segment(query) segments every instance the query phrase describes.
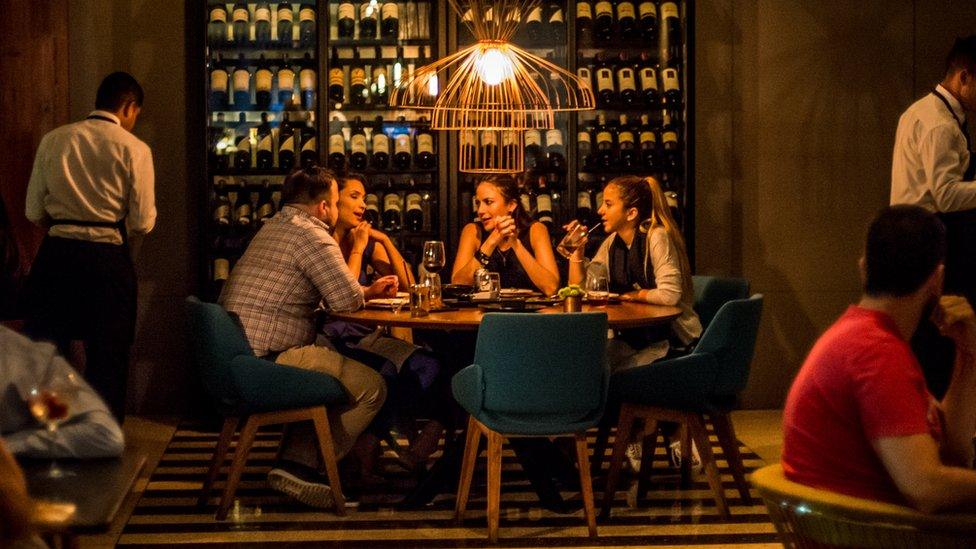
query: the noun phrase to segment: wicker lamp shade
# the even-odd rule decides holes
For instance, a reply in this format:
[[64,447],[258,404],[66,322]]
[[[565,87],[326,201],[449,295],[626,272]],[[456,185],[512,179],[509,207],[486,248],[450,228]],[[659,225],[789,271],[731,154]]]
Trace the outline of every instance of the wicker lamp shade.
[[554,112],[593,109],[595,105],[594,95],[588,85],[567,70],[507,42],[517,30],[522,16],[538,4],[540,0],[472,0],[464,12],[457,0],[449,1],[475,36],[477,42],[418,70],[391,92],[390,105],[396,107],[430,110],[431,129],[512,129],[517,130],[554,128]]

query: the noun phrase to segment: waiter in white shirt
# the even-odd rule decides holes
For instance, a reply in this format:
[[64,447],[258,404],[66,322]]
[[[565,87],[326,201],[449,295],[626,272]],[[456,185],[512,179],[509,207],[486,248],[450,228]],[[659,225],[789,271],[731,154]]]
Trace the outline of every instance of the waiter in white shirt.
[[[914,204],[937,213],[947,227],[947,252],[945,264],[945,292],[964,295],[972,303],[976,304],[976,164],[972,157],[972,147],[967,126],[967,111],[976,112],[976,35],[956,40],[947,58],[944,79],[934,90],[910,106],[901,116],[896,133],[892,165],[891,204]],[[948,385],[954,360],[954,350],[950,340],[941,336],[932,322],[922,322],[911,344],[923,367],[931,392],[939,399]]]
[[85,376],[121,423],[124,416],[130,350],[134,335],[136,308],[136,279],[128,244],[129,234],[147,234],[155,225],[154,173],[150,148],[131,133],[143,104],[143,89],[132,76],[121,71],[108,75],[98,87],[95,109],[85,120],[57,128],[41,138],[27,191],[26,218],[48,230],[27,280],[27,333],[36,339],[51,339],[65,355],[72,340],[82,340],[85,350]]

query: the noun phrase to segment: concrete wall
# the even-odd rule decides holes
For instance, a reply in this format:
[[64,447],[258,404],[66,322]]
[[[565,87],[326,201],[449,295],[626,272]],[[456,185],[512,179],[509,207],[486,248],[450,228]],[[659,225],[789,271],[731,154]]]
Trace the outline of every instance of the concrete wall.
[[146,91],[145,103],[134,133],[152,147],[156,177],[157,225],[135,251],[139,285],[139,309],[136,342],[129,385],[129,410],[143,412],[162,412],[185,408],[188,400],[186,390],[189,368],[185,353],[181,302],[193,289],[196,279],[196,195],[190,189],[200,181],[187,172],[187,148],[186,115],[187,101],[185,70],[184,2],[177,0],[139,0],[135,1],[73,0],[70,4],[70,110],[72,119],[82,118],[93,108],[96,90],[101,78],[112,71],[123,70],[134,75]]
[[904,0],[850,1],[712,0],[698,2],[697,97],[697,272],[704,274],[735,274],[750,279],[754,291],[766,294],[766,306],[745,405],[753,407],[780,407],[791,380],[814,340],[859,294],[857,267],[867,222],[888,200],[891,153],[898,116],[915,98],[929,91],[942,76],[944,56],[956,35],[976,31],[976,4],[965,2],[932,2]]

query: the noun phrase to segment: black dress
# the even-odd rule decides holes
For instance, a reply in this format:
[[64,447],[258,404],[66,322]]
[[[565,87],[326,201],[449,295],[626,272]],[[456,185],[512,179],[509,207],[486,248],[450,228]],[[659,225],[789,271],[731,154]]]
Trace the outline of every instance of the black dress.
[[[502,288],[537,289],[517,257],[513,247],[503,251],[497,246],[491,255],[488,264],[484,267],[490,272],[499,272]],[[530,254],[534,254],[530,236],[530,228],[520,232],[518,239]],[[484,242],[484,228],[480,223],[476,223],[479,245]]]

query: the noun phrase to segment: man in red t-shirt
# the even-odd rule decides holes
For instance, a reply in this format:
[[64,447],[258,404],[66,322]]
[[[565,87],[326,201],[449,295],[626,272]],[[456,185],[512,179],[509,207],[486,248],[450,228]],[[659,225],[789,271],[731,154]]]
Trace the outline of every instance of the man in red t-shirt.
[[[941,295],[944,269],[945,228],[934,215],[916,206],[893,206],[882,211],[870,226],[864,257],[859,261],[865,290],[859,303],[851,306],[815,344],[790,389],[784,412],[784,445],[782,462],[786,476],[795,482],[858,497],[913,506],[928,512],[965,503],[976,503],[976,471],[966,469],[973,464],[973,438],[976,426],[976,317],[965,298]],[[956,345],[956,362],[950,386],[941,404],[928,392],[923,374],[908,342],[922,318],[930,317]]]

